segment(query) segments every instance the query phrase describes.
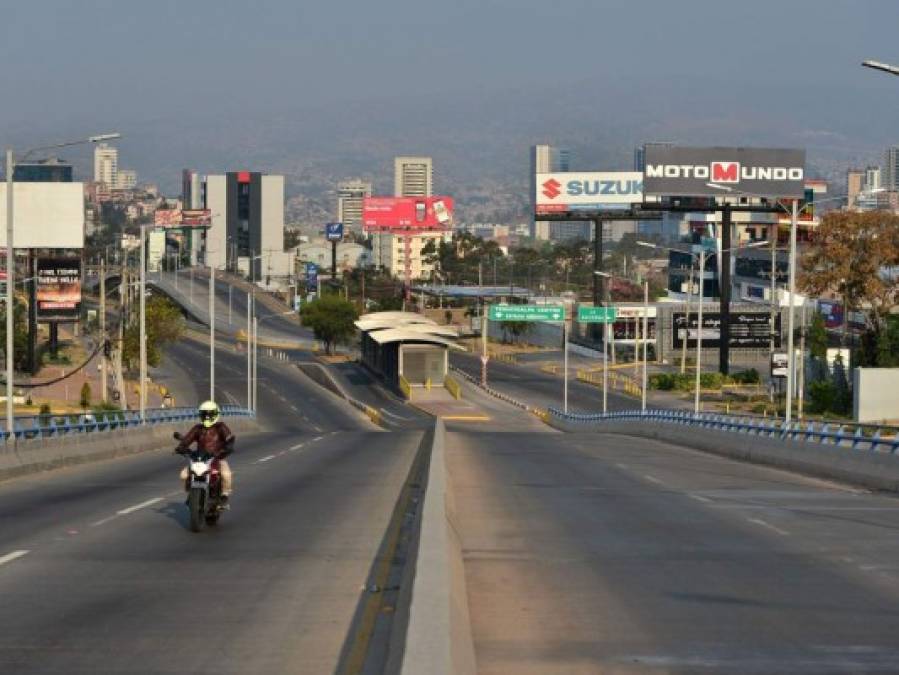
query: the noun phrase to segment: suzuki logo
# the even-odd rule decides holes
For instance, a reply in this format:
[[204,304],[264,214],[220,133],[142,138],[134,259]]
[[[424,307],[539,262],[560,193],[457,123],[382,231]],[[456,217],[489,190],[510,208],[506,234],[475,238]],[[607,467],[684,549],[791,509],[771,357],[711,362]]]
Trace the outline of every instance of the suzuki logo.
[[550,178],[542,184],[543,189],[542,194],[550,199],[554,199],[561,194],[560,190],[561,184],[555,178]]
[[736,162],[711,162],[711,181],[717,183],[738,183],[740,175],[740,163]]

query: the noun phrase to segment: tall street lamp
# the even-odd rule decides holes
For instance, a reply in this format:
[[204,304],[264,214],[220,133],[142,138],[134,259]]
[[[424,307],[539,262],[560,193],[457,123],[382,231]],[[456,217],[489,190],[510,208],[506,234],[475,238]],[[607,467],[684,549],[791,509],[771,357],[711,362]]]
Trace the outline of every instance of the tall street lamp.
[[864,60],[861,65],[864,67],[882,71],[894,75],[899,75],[899,67],[873,60]]
[[[6,261],[7,265],[6,310],[6,429],[8,436],[13,438],[14,424],[13,387],[14,373],[14,284],[15,271],[14,234],[14,210],[13,179],[16,161],[13,149],[9,148],[6,151]],[[91,136],[85,139],[31,148],[22,155],[21,159],[24,160],[34,153],[85,144],[94,143],[121,138],[118,132]]]

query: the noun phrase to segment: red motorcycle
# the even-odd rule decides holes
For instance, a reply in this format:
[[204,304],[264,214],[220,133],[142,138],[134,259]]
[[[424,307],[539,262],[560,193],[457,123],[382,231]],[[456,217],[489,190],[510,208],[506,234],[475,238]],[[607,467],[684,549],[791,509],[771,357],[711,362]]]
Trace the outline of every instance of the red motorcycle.
[[[190,529],[194,532],[200,532],[205,525],[215,526],[225,506],[221,503],[221,481],[218,458],[212,454],[199,449],[190,451],[176,452],[187,456],[188,466],[188,474],[185,487],[188,493],[187,505],[190,512]],[[176,431],[173,436],[177,440],[182,440],[182,435]]]

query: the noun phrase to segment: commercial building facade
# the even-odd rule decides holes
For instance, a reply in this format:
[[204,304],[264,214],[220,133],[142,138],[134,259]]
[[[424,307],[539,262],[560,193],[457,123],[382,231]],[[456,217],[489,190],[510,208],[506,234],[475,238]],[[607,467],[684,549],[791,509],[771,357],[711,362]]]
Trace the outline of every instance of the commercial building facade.
[[[536,193],[537,189],[536,178],[538,173],[550,173],[570,171],[570,154],[569,150],[545,144],[539,144],[530,147],[530,186],[531,214],[536,213]],[[532,214],[531,220],[530,237],[541,240],[549,240],[554,230],[561,231],[565,229],[562,225],[568,225],[561,223],[554,223],[552,228],[549,221],[536,220]]]
[[426,197],[433,195],[433,158],[420,156],[399,156],[394,158],[394,197]]
[[216,268],[238,269],[245,266],[253,277],[259,280],[267,267],[263,262],[265,255],[275,252],[283,252],[284,224],[284,176],[263,174],[258,172],[240,171],[207,176],[205,183],[205,207],[211,213],[211,225],[207,231],[205,244],[206,262]]
[[73,182],[73,169],[72,165],[55,157],[33,162],[16,163],[13,173],[14,182]]

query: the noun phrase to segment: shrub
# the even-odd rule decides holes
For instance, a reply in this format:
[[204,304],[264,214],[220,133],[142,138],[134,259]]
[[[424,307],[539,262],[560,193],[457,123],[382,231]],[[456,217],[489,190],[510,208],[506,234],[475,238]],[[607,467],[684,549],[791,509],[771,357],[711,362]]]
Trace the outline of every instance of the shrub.
[[822,414],[833,411],[837,408],[838,396],[838,388],[832,381],[826,380],[812,381],[808,386],[808,403],[810,411],[817,414]]
[[734,383],[743,384],[757,384],[761,381],[759,373],[755,368],[751,368],[751,369],[734,373],[731,378]]
[[700,377],[700,386],[704,389],[720,389],[724,382],[724,377],[721,373],[715,372],[708,373],[702,373]]

